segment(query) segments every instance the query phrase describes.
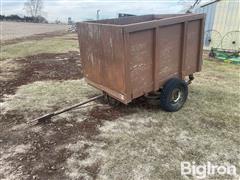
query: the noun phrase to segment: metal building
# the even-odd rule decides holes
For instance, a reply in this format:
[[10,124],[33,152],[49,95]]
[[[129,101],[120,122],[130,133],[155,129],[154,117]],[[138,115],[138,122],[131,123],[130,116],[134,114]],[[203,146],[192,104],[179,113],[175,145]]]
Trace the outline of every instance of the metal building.
[[[217,48],[224,48],[229,49],[238,48],[239,50],[240,32],[239,34],[240,28],[240,0],[217,0],[204,4],[195,10],[195,12],[200,13],[206,13],[205,30],[204,49],[208,49],[211,48],[208,43],[211,41],[215,41],[213,46],[220,46]],[[235,32],[228,34],[226,33],[233,32],[231,31],[235,31]],[[234,39],[233,40],[229,40],[229,37]],[[211,40],[207,39],[210,37],[208,36],[211,36]],[[215,30],[213,31],[208,31],[210,30]],[[230,36],[234,36],[235,37],[230,37]],[[229,42],[225,42],[225,41],[229,41]]]

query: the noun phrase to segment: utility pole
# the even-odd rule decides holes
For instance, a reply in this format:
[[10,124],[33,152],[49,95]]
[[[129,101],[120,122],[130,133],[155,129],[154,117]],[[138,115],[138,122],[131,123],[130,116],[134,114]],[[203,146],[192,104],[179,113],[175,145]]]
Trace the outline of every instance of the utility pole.
[[100,9],[98,9],[96,15],[96,19],[99,20],[100,18]]

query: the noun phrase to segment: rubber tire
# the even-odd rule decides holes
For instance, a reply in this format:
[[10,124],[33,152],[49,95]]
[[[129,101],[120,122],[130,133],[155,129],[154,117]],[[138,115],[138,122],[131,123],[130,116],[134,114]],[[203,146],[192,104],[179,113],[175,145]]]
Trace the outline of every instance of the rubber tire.
[[[166,85],[164,85],[160,95],[160,105],[164,110],[169,112],[173,112],[177,111],[181,109],[185,103],[188,95],[188,87],[187,83],[183,80],[177,78],[173,78],[171,79],[164,84]],[[175,103],[171,103],[171,99],[172,93],[175,88],[177,88],[181,89],[182,93],[182,97],[179,102]]]

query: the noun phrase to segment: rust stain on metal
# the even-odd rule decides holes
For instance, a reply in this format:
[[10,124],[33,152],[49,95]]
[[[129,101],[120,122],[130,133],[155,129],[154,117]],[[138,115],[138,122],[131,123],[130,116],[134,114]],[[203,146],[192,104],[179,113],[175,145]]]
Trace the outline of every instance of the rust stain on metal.
[[89,84],[105,92],[111,96],[126,104],[130,102],[134,99],[152,91],[155,91],[162,87],[167,80],[173,77],[178,77],[182,79],[187,76],[201,70],[202,61],[201,56],[205,14],[166,14],[164,15],[155,15],[135,16],[125,17],[117,19],[110,19],[95,21],[81,22],[77,24],[81,57],[84,75]]

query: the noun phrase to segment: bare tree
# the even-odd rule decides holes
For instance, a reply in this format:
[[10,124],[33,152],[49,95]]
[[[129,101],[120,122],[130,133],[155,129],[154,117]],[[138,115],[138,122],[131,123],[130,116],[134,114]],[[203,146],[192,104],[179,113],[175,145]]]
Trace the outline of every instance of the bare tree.
[[24,5],[24,9],[25,9],[27,14],[35,18],[39,16],[41,16],[43,5],[43,1],[41,0],[27,0],[27,1]]

